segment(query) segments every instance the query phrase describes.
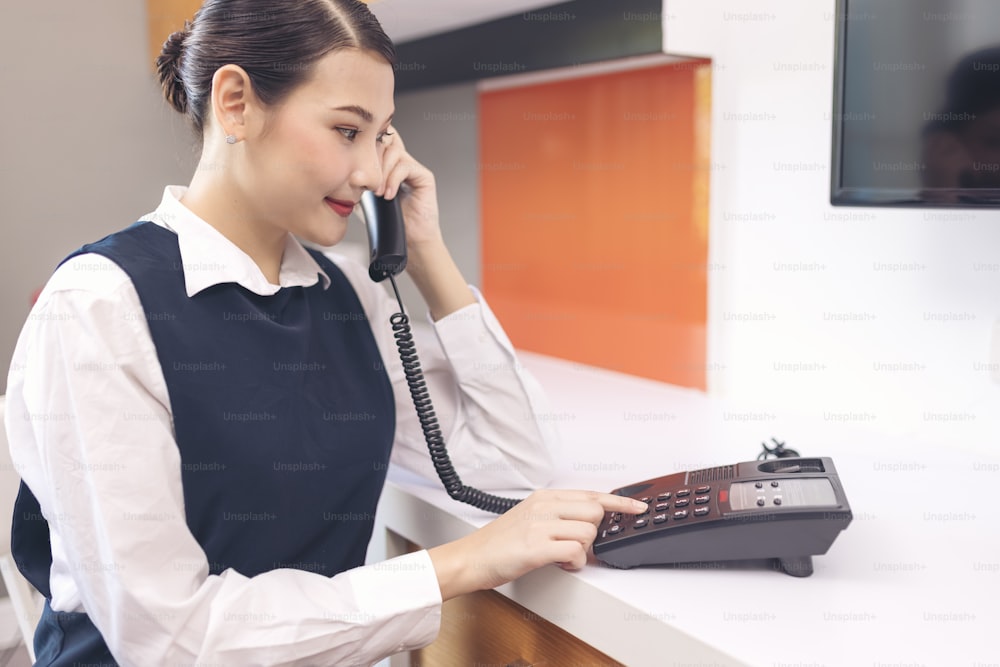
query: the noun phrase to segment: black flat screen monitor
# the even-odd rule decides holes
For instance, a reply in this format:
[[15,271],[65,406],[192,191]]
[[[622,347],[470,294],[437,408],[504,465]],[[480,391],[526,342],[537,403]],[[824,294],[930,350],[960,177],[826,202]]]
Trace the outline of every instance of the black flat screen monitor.
[[871,206],[1000,207],[1000,0],[838,0],[835,13],[836,41],[831,202],[836,205]]

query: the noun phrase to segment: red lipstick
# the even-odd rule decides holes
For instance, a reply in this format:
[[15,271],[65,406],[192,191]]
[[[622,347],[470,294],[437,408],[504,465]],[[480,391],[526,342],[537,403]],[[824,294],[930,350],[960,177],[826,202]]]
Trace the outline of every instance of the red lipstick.
[[349,217],[355,206],[355,202],[326,198],[324,200],[331,209],[340,216],[345,218]]

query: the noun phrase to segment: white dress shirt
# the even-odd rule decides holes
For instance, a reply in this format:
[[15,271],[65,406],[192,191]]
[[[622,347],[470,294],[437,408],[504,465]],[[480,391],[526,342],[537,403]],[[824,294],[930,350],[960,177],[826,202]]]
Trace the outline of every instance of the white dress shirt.
[[[58,267],[33,307],[16,346],[8,381],[6,424],[13,461],[38,500],[50,527],[53,558],[51,580],[52,610],[87,612],[122,665],[362,665],[433,641],[439,628],[441,596],[434,570],[426,550],[328,577],[305,571],[282,568],[248,578],[230,569],[211,576],[206,556],[185,522],[180,458],[173,431],[169,397],[145,315],[129,277],[104,256],[85,253]],[[542,392],[517,362],[511,343],[477,291],[477,302],[433,323],[434,336],[416,341],[437,414],[455,466],[465,483],[487,489],[535,488],[550,481],[554,435],[540,415],[544,408]],[[280,287],[307,286],[330,280],[299,242],[289,236],[276,285],[270,284],[250,257],[180,203],[185,188],[170,185],[156,211],[144,217],[177,233],[188,296],[219,283],[234,282],[259,295],[273,295]],[[392,461],[436,480],[408,391],[389,324],[389,316],[399,308],[382,287],[370,281],[365,268],[338,255],[326,253],[352,283],[368,318],[395,393],[397,420]]]

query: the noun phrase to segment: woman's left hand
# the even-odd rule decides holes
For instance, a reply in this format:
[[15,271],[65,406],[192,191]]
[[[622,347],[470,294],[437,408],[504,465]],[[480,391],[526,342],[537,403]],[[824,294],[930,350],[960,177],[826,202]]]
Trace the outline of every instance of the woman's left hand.
[[443,242],[440,228],[435,179],[433,173],[409,154],[397,130],[390,126],[389,131],[393,133],[385,137],[386,146],[383,154],[382,163],[383,183],[374,193],[390,200],[399,195],[405,224],[405,232],[408,246],[416,248],[429,242],[438,243]]

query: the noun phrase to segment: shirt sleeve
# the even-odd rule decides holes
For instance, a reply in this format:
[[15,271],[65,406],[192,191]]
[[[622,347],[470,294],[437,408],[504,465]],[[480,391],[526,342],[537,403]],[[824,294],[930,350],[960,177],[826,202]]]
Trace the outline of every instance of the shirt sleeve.
[[87,612],[121,665],[188,664],[246,665],[369,664],[395,652],[425,645],[434,639],[439,629],[441,597],[433,565],[425,551],[344,572],[331,578],[305,571],[278,569],[248,579],[233,570],[210,576],[206,556],[185,522],[179,450],[174,439],[165,383],[135,289],[120,268],[101,256],[80,255],[59,268],[33,308],[16,347],[8,383],[7,426],[13,460],[40,503],[52,535],[52,609]]
[[[480,292],[473,287],[477,301],[429,325],[413,324],[414,341],[438,421],[453,465],[465,484],[484,489],[531,489],[544,486],[552,479],[558,438],[544,392],[538,382],[519,362],[513,346]],[[371,281],[364,267],[349,258],[327,252],[351,282],[364,307],[394,390],[397,422],[392,461],[431,479],[437,479],[411,397],[390,323],[390,316],[399,310],[397,303],[382,286]]]

